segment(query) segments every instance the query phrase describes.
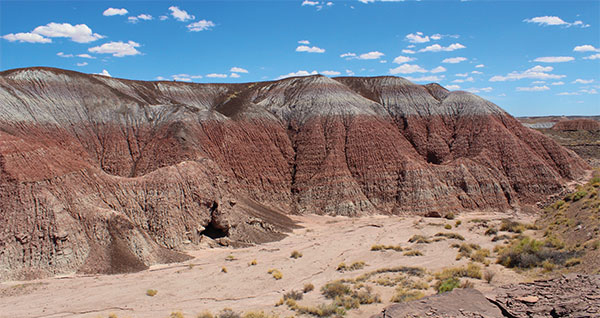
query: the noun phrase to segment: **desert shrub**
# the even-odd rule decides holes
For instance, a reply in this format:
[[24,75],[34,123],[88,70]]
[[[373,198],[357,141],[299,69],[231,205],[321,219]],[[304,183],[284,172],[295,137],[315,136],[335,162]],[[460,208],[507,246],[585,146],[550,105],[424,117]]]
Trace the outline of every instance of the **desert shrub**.
[[352,292],[352,298],[356,299],[359,303],[360,304],[367,304],[380,303],[381,299],[379,295],[377,294],[373,294],[372,289],[370,286],[364,286]]
[[227,261],[232,261],[236,260],[235,256],[230,254],[231,255],[229,255],[224,259]]
[[274,279],[278,280],[282,279],[283,276],[281,272],[277,269],[269,269],[268,272],[268,274],[271,274]]
[[448,213],[443,217],[449,220],[451,220],[455,218],[455,217],[454,213],[450,212]]
[[421,251],[417,250],[410,250],[412,251],[407,251],[402,254],[405,256],[422,256],[424,255]]
[[338,265],[336,269],[338,271],[342,271],[340,272],[347,271],[352,271],[361,269],[365,267],[366,263],[363,261],[355,261],[357,262],[353,262],[351,265],[347,265],[343,262]]
[[344,308],[340,308],[333,303],[329,304],[321,304],[315,307],[303,306],[296,306],[294,310],[300,314],[306,314],[318,317],[329,317],[333,315],[340,316],[344,316],[345,312]]
[[413,235],[408,241],[411,243],[430,243],[430,240],[426,237],[422,235]]
[[248,312],[244,313],[243,318],[278,318],[279,316],[275,314],[271,313],[272,314],[267,314],[262,311],[258,312],[250,311],[252,312]]
[[221,272],[226,273],[229,271],[227,269],[224,265],[221,270]]
[[491,241],[494,242],[504,240],[509,240],[511,237],[508,235],[502,234],[504,235],[499,235],[498,237],[498,235],[493,237]]
[[340,281],[334,281],[328,283],[321,288],[321,292],[325,297],[330,299],[334,299],[339,296],[342,296],[350,294],[351,290],[347,285]]
[[584,190],[580,190],[570,195],[571,200],[574,202],[575,202],[585,197],[588,193]]
[[183,313],[182,313],[178,311],[179,312],[172,312],[169,317],[170,318],[184,318],[184,317]]
[[249,266],[253,266],[257,265],[257,261],[258,260],[254,259],[252,261],[248,263]]
[[395,250],[393,251],[402,251],[402,247],[398,245],[388,245],[376,244],[371,246],[371,251]]
[[564,265],[567,267],[571,267],[577,265],[581,263],[581,259],[576,257],[573,257],[566,260]]
[[158,292],[157,290],[153,289],[149,289],[146,291],[146,295],[151,297],[155,296]]
[[498,230],[494,227],[488,227],[484,234],[489,236],[496,235],[498,232]]
[[417,282],[413,282],[412,287],[413,289],[417,289],[424,290],[428,289],[429,287],[428,283],[423,281],[415,281]]
[[314,290],[314,285],[311,283],[306,283],[308,284],[304,284],[303,289],[303,293],[307,293],[313,290]]
[[548,260],[544,260],[541,265],[543,269],[547,272],[549,272],[555,269],[556,267],[556,265],[550,261]]
[[452,225],[448,224],[446,224],[445,223],[444,228],[448,230],[451,229],[452,229]]
[[301,291],[297,291],[291,290],[293,291],[288,292],[283,295],[283,299],[286,300],[288,299],[301,300],[303,299],[303,294]]
[[111,312],[108,316],[108,318],[118,318],[118,316],[116,314],[112,313]]
[[437,237],[445,237],[451,239],[455,239],[463,241],[465,240],[463,236],[457,233],[450,232],[448,233],[441,233],[441,232],[434,235]]
[[459,252],[456,259],[459,260],[463,257],[470,257],[474,250],[475,251],[481,249],[479,245],[471,243],[463,243],[459,245],[451,245],[454,247],[458,247],[459,251],[457,252]]
[[334,305],[338,307],[341,307],[347,310],[359,308],[360,306],[358,299],[348,296],[339,296],[334,299]]
[[481,279],[482,277],[481,267],[478,265],[470,262],[467,266],[457,267],[444,269],[444,270],[435,274],[436,278],[441,281],[448,279],[446,278],[457,277],[455,278],[462,277],[467,277],[472,278]]
[[500,227],[500,231],[506,231],[514,233],[522,233],[526,230],[525,226],[521,223],[514,221],[506,219],[503,219]]
[[491,283],[496,274],[495,272],[490,270],[486,270],[483,275],[483,279],[489,284]]
[[401,288],[396,290],[396,292],[392,297],[390,301],[393,302],[397,302],[397,303],[410,301],[419,299],[424,297],[425,296],[423,292],[414,290],[409,290]]
[[302,253],[301,253],[296,250],[295,250],[291,253],[290,258],[292,258],[297,259],[302,257],[303,256]]
[[455,227],[459,227],[462,223],[462,221],[461,220],[457,220],[455,223]]
[[241,318],[241,315],[230,308],[224,308],[217,316],[216,318]]
[[471,260],[475,261],[476,262],[484,263],[486,261],[486,257],[489,257],[490,253],[491,252],[487,249],[480,249],[478,250],[477,250],[470,255]]
[[451,291],[455,288],[459,287],[460,285],[460,281],[458,278],[454,277],[449,277],[439,282],[439,283],[436,287],[436,289],[438,293],[442,293]]
[[545,260],[548,260],[555,264],[564,264],[566,260],[577,255],[578,253],[574,251],[565,251],[557,250],[545,246],[544,242],[527,237],[514,239],[510,245],[500,249],[499,252],[498,263],[506,267],[529,268],[540,266]]
[[207,311],[203,311],[203,312],[197,315],[196,318],[214,318],[213,314],[211,312]]

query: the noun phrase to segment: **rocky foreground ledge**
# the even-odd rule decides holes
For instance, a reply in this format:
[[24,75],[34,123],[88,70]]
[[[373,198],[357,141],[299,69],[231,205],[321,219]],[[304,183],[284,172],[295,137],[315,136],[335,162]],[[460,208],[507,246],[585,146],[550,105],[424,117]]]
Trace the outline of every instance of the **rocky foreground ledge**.
[[[569,274],[552,279],[535,281],[530,283],[511,284],[497,288],[494,292],[495,296],[487,298],[480,292],[474,289],[457,289],[451,292],[436,295],[410,302],[392,305],[385,308],[385,318],[444,317],[469,318],[473,317],[498,318],[509,317],[513,318],[544,317],[600,317],[600,275],[591,275]],[[383,312],[370,318],[383,318]]]

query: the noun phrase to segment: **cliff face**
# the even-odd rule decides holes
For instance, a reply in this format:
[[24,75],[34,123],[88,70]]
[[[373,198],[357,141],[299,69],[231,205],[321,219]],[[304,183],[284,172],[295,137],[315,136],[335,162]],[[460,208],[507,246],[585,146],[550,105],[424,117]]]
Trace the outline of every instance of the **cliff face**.
[[204,84],[130,81],[48,68],[31,68],[1,72],[0,81],[0,278],[70,272],[118,272],[135,270],[154,263],[181,259],[182,255],[172,251],[194,247],[211,237],[242,244],[277,239],[294,225],[285,213],[311,213],[352,216],[373,213],[418,213],[472,209],[508,209],[537,200],[560,189],[564,181],[580,176],[587,167],[579,157],[537,132],[530,130],[492,103],[465,92],[450,92],[435,84],[421,86],[397,77],[358,78],[350,77],[332,79],[321,76],[291,78],[273,82],[238,84]]

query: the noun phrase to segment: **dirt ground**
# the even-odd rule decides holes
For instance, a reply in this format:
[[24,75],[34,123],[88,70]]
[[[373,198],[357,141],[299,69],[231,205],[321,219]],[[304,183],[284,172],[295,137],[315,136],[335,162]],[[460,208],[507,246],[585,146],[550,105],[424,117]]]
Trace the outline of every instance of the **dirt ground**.
[[[480,220],[496,222],[504,218],[514,218],[522,222],[533,222],[533,216],[485,212],[487,213],[464,213],[455,219],[385,216],[354,218],[307,215],[294,217],[302,227],[280,241],[240,249],[220,248],[188,251],[195,258],[184,263],[154,266],[147,270],[132,274],[87,276],[73,275],[23,282],[5,282],[0,284],[0,318],[37,317],[106,317],[113,312],[119,317],[168,317],[172,312],[179,311],[186,317],[193,317],[206,310],[217,313],[225,307],[240,312],[262,310],[286,317],[295,314],[286,305],[275,306],[285,293],[294,290],[302,290],[304,284],[311,283],[316,289],[305,294],[299,304],[314,305],[328,302],[319,291],[322,286],[332,280],[355,277],[378,269],[399,266],[420,266],[432,273],[447,267],[468,264],[467,259],[456,260],[458,250],[450,245],[464,242],[453,239],[445,239],[427,244],[408,243],[409,238],[416,234],[432,237],[438,232],[453,232],[464,236],[465,242],[478,244],[491,250],[503,241],[491,242],[491,236],[484,235],[486,228]],[[525,276],[496,264],[491,257],[489,266],[480,265],[485,269],[496,274],[490,284],[483,280],[471,280],[484,295],[497,285],[528,280]],[[347,312],[347,317],[365,317],[380,312],[394,294],[394,287],[386,287],[372,283],[373,290],[381,296],[381,303],[360,306]],[[394,250],[370,251],[373,244],[397,245],[421,251],[424,256],[406,256]],[[361,260],[367,264],[363,269],[342,272],[335,269],[343,262],[349,265]],[[268,273],[269,269],[278,269],[284,276],[278,280]],[[303,256],[296,259],[289,257],[295,249]],[[150,288],[158,292],[152,297],[145,294]],[[434,290],[430,287],[424,294],[433,294]],[[453,229],[444,229],[445,224],[451,224]],[[455,228],[457,219],[463,223]],[[256,265],[248,265],[256,259]]]

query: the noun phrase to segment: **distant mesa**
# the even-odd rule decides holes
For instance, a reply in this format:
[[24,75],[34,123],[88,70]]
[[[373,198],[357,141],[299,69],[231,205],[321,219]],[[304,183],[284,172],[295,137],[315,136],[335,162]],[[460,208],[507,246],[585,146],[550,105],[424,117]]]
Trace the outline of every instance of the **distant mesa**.
[[575,131],[579,130],[596,131],[600,131],[600,121],[589,119],[582,118],[580,119],[570,119],[559,121],[551,128],[555,130],[566,131]]
[[339,77],[307,76],[264,82],[234,84],[210,84],[133,81],[50,68],[26,68],[0,72],[0,248],[0,279],[46,276],[68,272],[107,273],[134,271],[158,263],[184,259],[180,251],[218,245],[240,246],[279,239],[296,226],[287,215],[308,213],[353,216],[372,214],[426,214],[433,211],[508,210],[531,204],[561,189],[566,182],[582,176],[589,167],[580,157],[538,132],[528,128],[493,103],[467,92],[451,92],[436,84],[418,85],[400,77]]

